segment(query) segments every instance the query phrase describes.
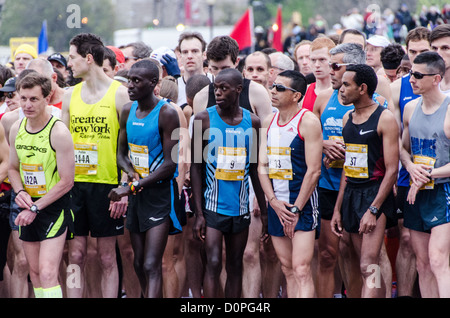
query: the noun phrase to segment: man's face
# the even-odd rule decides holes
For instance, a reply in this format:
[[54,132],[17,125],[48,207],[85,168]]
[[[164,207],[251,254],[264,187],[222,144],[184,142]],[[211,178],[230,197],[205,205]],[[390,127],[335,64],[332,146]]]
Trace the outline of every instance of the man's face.
[[245,63],[244,77],[250,80],[252,80],[266,87],[268,81],[269,71],[268,64],[266,58],[262,55],[251,55],[246,58]]
[[339,90],[339,93],[342,101],[344,105],[347,105],[352,104],[360,98],[361,87],[356,84],[354,80],[355,72],[346,71],[343,75],[342,80],[342,84]]
[[401,77],[398,73],[397,70],[399,69],[384,69],[384,71],[387,77],[390,81],[390,82],[394,82],[397,79]]
[[[436,81],[436,77],[440,75],[425,76],[421,79],[417,79],[414,75],[411,75],[410,80],[411,86],[413,90],[413,93],[417,95],[421,95],[431,90],[436,85],[440,82],[440,80]],[[415,73],[417,72],[423,74],[429,74],[431,73],[427,68],[426,64],[417,64],[413,63],[411,70],[411,73]]]
[[5,97],[5,102],[7,105],[9,110],[11,111],[17,109],[19,106],[20,108],[20,97],[18,93],[19,92],[14,91],[12,92],[6,92],[4,93]]
[[364,50],[365,48],[365,40],[363,36],[358,34],[347,33],[344,37],[342,43],[352,43],[359,44]]
[[131,46],[130,46],[122,49],[122,52],[125,58],[124,69],[128,69],[129,70],[133,64],[135,64],[139,59],[133,55],[134,48]]
[[[291,81],[293,81],[289,78],[281,76],[277,76],[270,91],[271,95],[272,106],[279,109],[293,104],[297,104],[297,100],[301,97],[297,95],[299,94],[290,89],[292,84]],[[281,85],[285,87],[284,91],[278,91],[276,87],[277,84]]]
[[421,53],[426,52],[430,50],[430,45],[428,41],[426,40],[421,40],[419,41],[409,41],[407,49],[407,53],[410,60],[412,64],[415,58],[415,57]]
[[158,74],[151,74],[149,70],[142,68],[135,67],[129,70],[128,76],[129,80],[128,85],[128,94],[131,101],[141,100],[147,97],[154,92],[154,89],[158,81]]
[[[346,66],[341,66],[336,69],[330,68],[330,72],[332,88],[336,90],[340,88],[342,84],[342,77],[346,70]],[[341,54],[331,55],[330,59],[330,63],[343,64],[343,61],[344,53],[339,53]]]
[[115,68],[112,68],[109,59],[104,59],[103,64],[103,70],[108,77],[113,78],[117,72],[118,68],[117,64]]
[[73,77],[76,78],[82,78],[85,73],[89,71],[89,66],[87,62],[86,57],[82,57],[77,51],[76,47],[72,44],[69,49],[69,52],[68,67],[72,69]]
[[444,60],[446,68],[446,73],[450,68],[450,36],[446,37],[440,38],[439,39],[435,40],[431,43],[431,50],[432,50],[438,53]]
[[26,53],[20,53],[16,55],[14,62],[14,67],[16,74],[20,74],[26,67],[27,65],[33,58],[30,54]]
[[318,79],[322,79],[328,77],[330,74],[330,68],[328,63],[330,62],[330,57],[329,52],[327,47],[322,47],[324,48],[317,49],[310,52],[310,58],[312,70],[317,80]]
[[64,79],[67,79],[68,75],[68,72],[65,66],[57,61],[53,60],[50,60],[52,61],[48,61],[52,64],[53,68],[57,70],[63,75]]
[[234,63],[232,62],[231,58],[228,54],[225,59],[220,61],[208,60],[208,63],[209,71],[212,75],[217,76],[219,72],[225,69],[232,68],[236,68],[237,64],[238,64],[239,60]]
[[226,76],[220,76],[220,75],[215,78],[214,85],[214,92],[216,100],[216,104],[222,109],[226,109],[232,107],[237,103],[240,93],[242,89],[242,85],[235,86],[228,81]]
[[182,41],[180,45],[181,58],[181,62],[184,67],[184,71],[188,73],[195,74],[199,74],[203,72],[203,62],[205,58],[205,54],[202,50],[202,44],[199,39],[195,38],[190,38]]
[[35,86],[27,90],[23,88],[19,91],[20,99],[20,106],[21,106],[25,116],[28,118],[35,118],[41,115],[45,111],[47,104],[48,106],[49,97],[45,98],[42,93],[42,90],[40,86]]
[[378,68],[382,66],[381,59],[381,52],[383,48],[381,47],[374,46],[370,44],[367,44],[366,55],[366,64],[374,68]]
[[299,67],[300,73],[301,73],[306,76],[308,74],[312,73],[312,70],[310,64],[310,44],[306,44],[299,47],[298,46],[296,53],[297,63]]

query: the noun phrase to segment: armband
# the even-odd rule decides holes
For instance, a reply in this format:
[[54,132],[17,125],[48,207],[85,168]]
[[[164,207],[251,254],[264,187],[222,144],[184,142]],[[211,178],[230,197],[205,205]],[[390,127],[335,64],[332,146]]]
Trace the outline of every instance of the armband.
[[132,194],[136,194],[139,190],[141,186],[140,185],[139,181],[133,181],[135,182],[131,182],[128,184],[132,193]]

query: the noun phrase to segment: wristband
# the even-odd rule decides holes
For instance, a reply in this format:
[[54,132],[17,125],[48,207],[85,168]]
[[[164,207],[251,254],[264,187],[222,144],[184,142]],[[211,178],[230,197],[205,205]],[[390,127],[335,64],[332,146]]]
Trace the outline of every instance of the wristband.
[[26,190],[24,189],[19,190],[16,194],[16,197],[19,193],[23,192],[26,192]]
[[136,194],[140,188],[140,186],[139,181],[133,181],[135,182],[131,182],[128,184],[132,193],[132,194]]
[[268,201],[270,202],[274,199],[276,199],[276,196],[274,196]]

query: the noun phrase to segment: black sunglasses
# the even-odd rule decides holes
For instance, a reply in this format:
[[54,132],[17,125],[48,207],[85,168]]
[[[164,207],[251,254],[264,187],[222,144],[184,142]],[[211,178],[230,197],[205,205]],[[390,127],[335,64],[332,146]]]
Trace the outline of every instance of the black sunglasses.
[[410,69],[409,73],[410,75],[415,77],[415,78],[419,80],[422,79],[423,79],[424,76],[431,76],[438,75],[437,73],[433,74],[423,74],[419,72],[412,72]]
[[294,92],[298,92],[298,91],[292,88],[288,87],[285,86],[280,84],[276,84],[274,83],[271,88],[271,89],[275,88],[277,92],[282,92],[286,91],[286,89],[290,90]]
[[16,94],[15,92],[7,92],[3,95],[6,97],[10,99],[14,98]]
[[352,65],[354,63],[329,63],[330,68],[335,71],[339,71],[340,70],[342,66]]

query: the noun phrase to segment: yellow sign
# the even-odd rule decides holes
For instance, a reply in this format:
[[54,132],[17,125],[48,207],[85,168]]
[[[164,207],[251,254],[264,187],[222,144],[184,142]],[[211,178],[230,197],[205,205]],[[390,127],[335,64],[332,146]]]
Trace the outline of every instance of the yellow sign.
[[23,44],[28,44],[32,46],[38,51],[38,38],[36,37],[12,37],[14,38],[10,38],[9,44],[11,51],[11,57],[15,56],[14,55],[14,53],[19,46]]

